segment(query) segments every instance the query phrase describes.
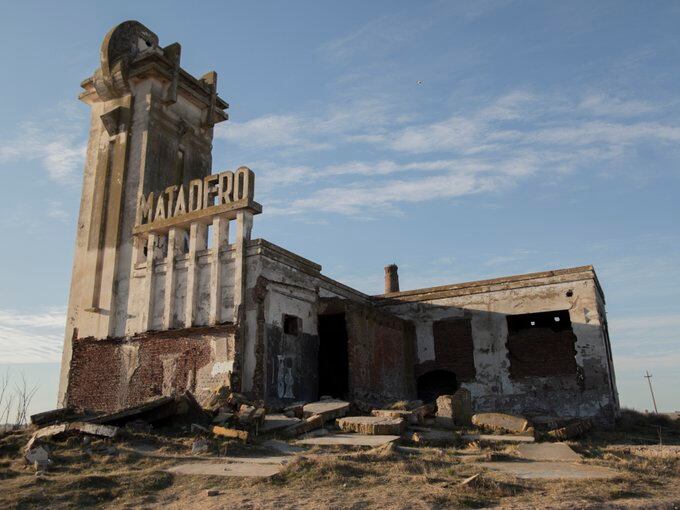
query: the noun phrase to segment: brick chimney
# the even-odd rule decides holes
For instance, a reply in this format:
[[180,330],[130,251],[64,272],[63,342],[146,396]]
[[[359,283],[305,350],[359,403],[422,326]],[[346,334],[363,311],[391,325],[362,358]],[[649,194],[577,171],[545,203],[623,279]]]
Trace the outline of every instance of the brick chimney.
[[399,292],[399,286],[398,267],[396,264],[392,264],[385,267],[385,294],[395,292]]

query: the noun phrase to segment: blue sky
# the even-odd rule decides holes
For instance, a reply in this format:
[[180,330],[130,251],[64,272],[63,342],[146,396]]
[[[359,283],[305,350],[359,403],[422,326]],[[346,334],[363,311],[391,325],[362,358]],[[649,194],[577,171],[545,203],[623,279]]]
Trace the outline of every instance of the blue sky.
[[119,21],[136,18],[158,34],[162,45],[181,42],[183,68],[196,75],[216,69],[220,95],[231,104],[231,120],[218,126],[213,150],[214,172],[247,164],[257,173],[257,198],[266,211],[256,219],[254,233],[323,264],[325,273],[370,294],[381,292],[383,266],[396,261],[404,289],[593,263],[605,290],[621,403],[643,410],[651,406],[643,371],[652,371],[660,408],[680,410],[680,241],[678,193],[680,189],[680,34],[680,5],[676,2],[552,2],[528,1],[418,2],[203,2],[190,10],[182,2],[108,4],[5,2],[0,23],[0,51],[4,78],[0,83],[0,234],[4,240],[0,270],[0,371],[23,372],[40,386],[34,409],[54,406],[64,321],[88,119],[87,107],[76,100],[80,82],[98,67],[98,48],[105,33]]

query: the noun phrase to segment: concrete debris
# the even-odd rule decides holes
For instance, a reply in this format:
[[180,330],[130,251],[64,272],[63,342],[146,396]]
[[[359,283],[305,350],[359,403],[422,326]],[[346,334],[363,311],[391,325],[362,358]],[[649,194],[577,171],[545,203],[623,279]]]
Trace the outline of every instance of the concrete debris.
[[406,438],[413,442],[418,444],[435,445],[444,445],[458,442],[460,437],[458,434],[450,430],[441,430],[422,427],[415,427],[407,433]]
[[237,417],[240,424],[245,425],[250,425],[252,421],[253,415],[257,409],[255,407],[247,404],[240,404],[238,412]]
[[27,463],[32,464],[36,463],[43,464],[49,464],[50,460],[50,456],[49,452],[46,448],[42,446],[38,446],[27,451],[24,457]]
[[436,404],[437,408],[435,422],[438,426],[447,427],[471,425],[472,411],[471,394],[466,388],[460,388],[452,395],[440,395],[437,399]]
[[206,439],[196,439],[192,444],[192,454],[197,455],[208,453],[213,451],[214,447],[213,443]]
[[472,416],[472,424],[479,427],[492,430],[516,433],[528,432],[531,426],[530,422],[526,418],[503,413],[478,413]]
[[370,414],[373,416],[383,417],[402,418],[409,424],[422,424],[427,416],[435,411],[434,405],[424,404],[408,410],[396,409],[373,409]]
[[405,420],[401,417],[359,416],[342,418],[337,420],[337,424],[342,431],[349,432],[355,432],[370,435],[402,435],[405,425]]
[[249,432],[241,430],[227,428],[219,426],[212,426],[211,430],[213,434],[227,438],[238,439],[246,443],[249,440],[250,436]]
[[295,437],[300,435],[322,427],[324,423],[324,419],[322,415],[319,414],[310,416],[299,422],[290,426],[282,431],[283,435],[287,437]]
[[212,424],[218,424],[222,425],[231,421],[234,417],[234,413],[222,410],[226,408],[219,408],[218,414],[212,419]]
[[190,429],[191,433],[209,433],[210,431],[209,429],[199,424],[193,423],[192,422]]
[[473,486],[473,487],[477,485],[480,477],[481,477],[481,473],[478,473],[467,478],[459,483],[460,486]]
[[283,414],[290,418],[304,418],[304,413],[303,408],[306,402],[298,402],[288,406],[283,409]]
[[258,408],[252,413],[251,418],[252,422],[257,426],[258,430],[264,425],[266,414],[265,408],[261,407]]
[[53,425],[39,429],[32,436],[25,448],[26,451],[30,451],[36,441],[47,438],[72,433],[81,433],[93,435],[106,438],[112,438],[116,436],[119,430],[118,427],[81,422],[73,422]]
[[30,420],[31,424],[42,427],[44,426],[61,422],[66,422],[78,420],[84,416],[84,413],[80,412],[76,409],[67,407],[48,411],[31,415]]
[[548,436],[562,440],[575,438],[581,436],[592,428],[591,422],[587,420],[581,420],[572,423],[560,428],[554,429],[548,432]]
[[271,414],[265,416],[263,424],[259,429],[259,432],[264,433],[270,433],[278,431],[299,423],[301,420],[295,417],[289,417],[284,414]]
[[324,421],[328,421],[345,416],[349,412],[350,404],[344,401],[343,401],[330,398],[320,401],[307,404],[303,406],[303,413],[305,418],[306,418],[316,415],[321,415]]
[[96,417],[89,421],[93,423],[116,425],[123,425],[132,421],[143,420],[151,424],[184,421],[199,423],[210,422],[208,417],[189,390],[182,395],[175,397],[164,396],[139,405],[134,406],[112,413]]

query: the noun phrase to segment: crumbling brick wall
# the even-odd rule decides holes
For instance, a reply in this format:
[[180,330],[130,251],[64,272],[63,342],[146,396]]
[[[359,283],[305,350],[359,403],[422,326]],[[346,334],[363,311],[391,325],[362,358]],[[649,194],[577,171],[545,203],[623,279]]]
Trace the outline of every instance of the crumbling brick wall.
[[[229,369],[233,363],[233,329],[229,326],[212,327],[150,333],[130,338],[97,340],[88,337],[76,340],[73,345],[73,353],[66,405],[99,411],[113,411],[126,406],[138,404],[155,397],[180,393],[189,390],[197,394],[199,398],[221,384],[229,384]],[[226,349],[216,349],[216,343],[226,344]]]

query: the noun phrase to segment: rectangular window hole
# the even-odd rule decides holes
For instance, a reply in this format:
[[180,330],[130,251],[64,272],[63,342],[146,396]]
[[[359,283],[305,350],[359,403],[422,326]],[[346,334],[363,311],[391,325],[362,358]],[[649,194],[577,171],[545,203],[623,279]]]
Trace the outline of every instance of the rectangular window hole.
[[283,319],[283,326],[284,334],[298,336],[302,328],[302,320],[298,317],[291,315],[284,314]]

